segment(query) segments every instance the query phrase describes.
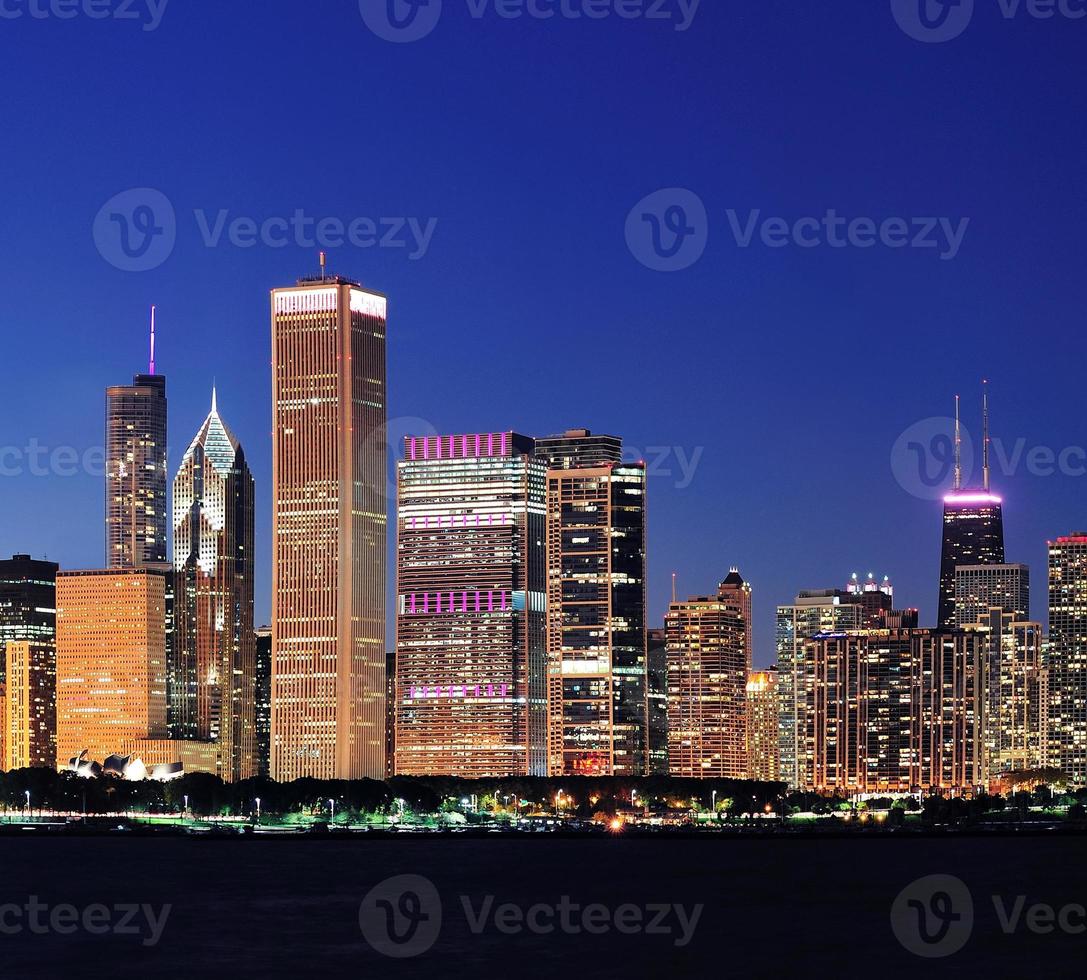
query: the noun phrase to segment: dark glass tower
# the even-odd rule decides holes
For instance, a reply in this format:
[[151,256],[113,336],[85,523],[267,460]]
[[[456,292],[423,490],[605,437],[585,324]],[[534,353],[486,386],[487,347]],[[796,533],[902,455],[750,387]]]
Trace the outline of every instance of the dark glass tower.
[[59,565],[51,562],[35,560],[27,555],[16,555],[10,559],[0,561],[0,685],[5,681],[5,651],[9,641],[26,641],[55,650],[56,630],[56,577]]
[[131,386],[107,387],[106,424],[106,565],[109,569],[134,568],[167,564],[167,414],[166,377],[155,373],[154,348],[154,320],[152,314],[150,373],[136,375]]
[[991,492],[989,453],[990,445],[988,395],[986,386],[983,404],[984,432],[983,482],[980,489],[963,489],[962,482],[961,441],[959,422],[959,400],[956,396],[955,465],[955,481],[953,490],[945,496],[941,556],[940,586],[937,626],[946,630],[954,629],[956,624],[955,584],[957,567],[1005,564],[1002,499]]
[[559,435],[536,439],[536,454],[547,461],[551,469],[570,469],[582,466],[599,466],[611,463],[620,464],[622,457],[622,438],[614,436],[593,434],[589,429],[573,429]]

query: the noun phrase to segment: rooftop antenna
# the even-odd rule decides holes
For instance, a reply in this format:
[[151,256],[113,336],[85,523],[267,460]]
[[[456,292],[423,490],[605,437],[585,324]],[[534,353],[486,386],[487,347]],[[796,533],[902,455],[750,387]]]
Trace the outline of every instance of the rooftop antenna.
[[156,308],[153,304],[151,310],[150,333],[150,351],[149,374],[153,376],[156,374],[155,367],[155,330]]
[[325,251],[321,251],[319,255],[321,279],[324,280],[326,276],[327,255]]
[[990,462],[990,426],[988,392],[988,379],[983,379],[983,386],[983,488],[986,493],[990,492],[991,479]]
[[677,600],[676,595],[676,583],[677,573],[673,571],[672,576],[672,603],[675,604]]
[[960,395],[955,395],[955,424],[954,447],[955,467],[954,490],[959,491],[962,487],[961,435],[960,412]]

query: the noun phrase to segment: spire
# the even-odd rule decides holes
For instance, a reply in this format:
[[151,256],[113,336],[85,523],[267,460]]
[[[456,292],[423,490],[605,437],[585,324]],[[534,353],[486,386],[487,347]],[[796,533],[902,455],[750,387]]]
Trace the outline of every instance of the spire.
[[156,374],[155,367],[155,329],[156,307],[152,304],[151,309],[150,334],[150,347],[149,374],[153,376]]
[[217,409],[217,387],[214,381],[213,383],[212,398],[211,414],[218,414]]
[[986,493],[990,493],[991,485],[990,456],[990,430],[988,388],[988,380],[984,379],[983,385],[983,488]]
[[959,491],[962,487],[961,443],[960,406],[960,395],[955,395],[955,423],[954,446],[955,475],[954,480],[954,490]]

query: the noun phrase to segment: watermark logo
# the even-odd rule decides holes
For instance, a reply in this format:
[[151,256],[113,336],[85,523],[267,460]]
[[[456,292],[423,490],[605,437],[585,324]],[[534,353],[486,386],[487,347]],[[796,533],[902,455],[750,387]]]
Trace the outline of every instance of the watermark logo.
[[901,891],[893,903],[891,911],[891,927],[896,937],[903,947],[917,956],[930,959],[950,957],[962,950],[972,935],[974,924],[974,903],[970,890],[962,880],[950,875],[930,875],[914,881]]
[[432,881],[422,876],[407,874],[386,879],[371,889],[360,906],[359,923],[364,937],[371,947],[380,954],[394,958],[416,957],[428,951],[438,939],[442,924],[442,904],[440,896]]
[[[916,498],[933,500],[942,498],[954,485],[955,459],[955,419],[947,417],[932,417],[918,422],[906,429],[895,442],[891,455],[891,467],[896,480],[901,487]],[[970,485],[973,467],[973,441],[966,427],[961,427],[961,457],[963,461],[962,485]]]
[[658,191],[642,199],[628,214],[625,229],[627,246],[636,259],[650,269],[663,272],[676,272],[684,270],[697,263],[704,253],[708,243],[709,221],[704,203],[693,191],[679,188],[670,188]]
[[369,29],[381,39],[397,43],[410,43],[425,38],[435,29],[441,17],[443,0],[359,0],[361,16]]
[[955,39],[967,29],[973,17],[975,0],[891,0],[892,13],[900,28],[908,35],[916,40],[927,43],[941,43]]
[[141,272],[158,268],[171,256],[176,242],[177,228],[176,216],[172,203],[161,191],[149,188],[135,188],[116,195],[104,204],[96,216],[93,227],[94,240],[99,252],[106,261],[122,271]]
[[61,20],[71,20],[81,17],[92,20],[140,21],[144,32],[153,32],[161,25],[169,0],[0,0],[0,19],[16,20],[28,17],[38,20],[52,19]]
[[31,895],[27,902],[21,905],[10,903],[0,905],[0,935],[11,936],[30,935],[73,935],[82,933],[93,936],[119,936],[140,937],[141,945],[148,948],[158,946],[173,908],[169,903],[157,908],[149,904],[117,904],[113,905],[93,904],[82,908],[66,903],[51,905]]

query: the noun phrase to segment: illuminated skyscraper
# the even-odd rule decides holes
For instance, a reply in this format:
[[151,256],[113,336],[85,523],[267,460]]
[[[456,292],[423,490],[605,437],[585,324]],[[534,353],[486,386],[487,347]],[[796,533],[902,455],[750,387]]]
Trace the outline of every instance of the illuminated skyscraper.
[[668,760],[668,676],[666,631],[662,629],[649,629],[647,633],[647,692],[650,775],[667,775],[669,771]]
[[932,791],[964,792],[977,789],[985,784],[982,719],[984,698],[983,666],[986,638],[981,630],[947,631],[913,630],[866,630],[817,635],[806,641],[804,661],[811,675],[799,722],[810,750],[802,761],[798,785],[804,790],[878,793]]
[[13,640],[7,643],[3,656],[6,666],[6,710],[2,713],[6,729],[0,736],[3,752],[0,762],[0,771],[28,768],[54,768],[56,760],[56,652],[53,643]]
[[643,464],[586,463],[548,472],[547,517],[547,593],[549,697],[549,770],[552,775],[644,775],[649,767],[645,598],[646,540],[646,472]]
[[977,489],[962,488],[961,441],[959,433],[959,399],[956,397],[955,481],[953,490],[944,497],[943,532],[941,556],[940,588],[937,625],[944,629],[952,629],[956,626],[955,595],[956,568],[960,566],[1001,565],[1005,562],[1002,499],[991,492],[988,394],[986,389],[984,405],[984,454],[982,487]]
[[571,469],[581,466],[598,466],[610,463],[619,464],[622,459],[622,441],[620,437],[595,434],[587,429],[571,429],[563,434],[536,439],[536,454],[547,461],[550,469]]
[[85,749],[92,760],[101,761],[136,740],[164,738],[166,730],[166,678],[165,575],[149,569],[120,569],[95,571],[61,572],[57,578],[57,765],[65,767]]
[[983,564],[979,565],[957,565],[955,573],[955,615],[957,628],[976,625],[981,617],[987,616],[993,606],[1014,615],[1015,621],[1026,622],[1030,617],[1029,582],[1029,567],[1022,564]]
[[1050,714],[1049,765],[1059,768],[1073,786],[1087,786],[1087,532],[1075,532],[1049,543]]
[[108,387],[106,394],[106,568],[128,568],[167,564],[167,411],[166,378],[155,371],[154,311],[152,311],[151,354],[148,374],[135,375],[131,386]]
[[669,767],[671,776],[690,777],[747,778],[748,766],[747,687],[751,664],[750,644],[751,590],[735,569],[721,585],[717,596],[695,597],[671,604],[666,619],[668,670],[669,746]]
[[813,750],[804,725],[805,705],[810,693],[808,689],[813,680],[811,665],[806,662],[806,641],[817,634],[861,630],[865,624],[865,612],[863,606],[854,602],[854,596],[844,590],[803,590],[792,605],[779,606],[777,610],[776,642],[779,677],[779,756],[780,778],[793,788],[801,785],[802,774],[810,763]]
[[406,438],[406,457],[398,466],[397,609],[395,771],[401,775],[445,774],[466,777],[546,774],[547,679],[545,653],[545,463],[535,457],[533,440],[513,432]]
[[28,555],[15,555],[12,559],[0,560],[0,683],[4,683],[4,649],[9,641],[28,641],[51,648],[55,647],[56,625],[56,577],[59,566],[53,562],[34,560]]
[[271,719],[271,677],[272,655],[272,633],[270,627],[264,626],[257,629],[255,645],[256,657],[255,685],[256,695],[256,740],[257,774],[263,777],[268,777],[270,773]]
[[981,630],[986,640],[982,667],[984,688],[982,726],[985,755],[984,772],[989,783],[1005,774],[1040,769],[1048,764],[1049,673],[1043,662],[1043,631],[1040,623],[1026,621],[1025,617],[994,604],[978,615],[975,627]]
[[273,454],[273,571],[272,776],[281,782],[301,778],[383,778],[385,771],[385,586],[387,513],[386,376],[386,298],[345,278],[324,277],[272,292]]
[[186,451],[173,484],[175,600],[174,669],[170,671],[173,733],[218,745],[219,775],[228,782],[249,778],[257,773],[256,720],[256,655],[253,622],[254,594],[254,485],[241,444],[220,417],[214,392],[211,411]]
[[778,673],[775,668],[768,671],[750,671],[746,691],[747,719],[747,776],[751,779],[763,781],[776,781],[780,778],[778,724]]

